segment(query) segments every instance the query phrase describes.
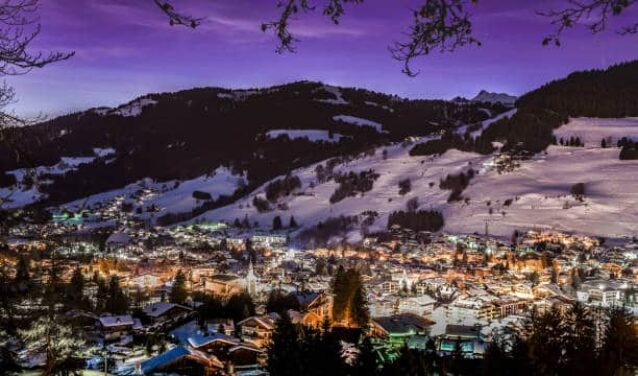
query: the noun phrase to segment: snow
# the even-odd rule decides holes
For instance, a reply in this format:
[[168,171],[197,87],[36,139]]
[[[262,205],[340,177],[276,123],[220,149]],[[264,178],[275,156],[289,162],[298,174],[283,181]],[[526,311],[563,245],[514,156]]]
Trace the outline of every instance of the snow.
[[[509,238],[515,229],[522,230],[533,228],[563,231],[573,231],[592,236],[620,237],[638,234],[638,192],[635,188],[638,183],[638,177],[633,173],[638,167],[638,161],[619,161],[619,149],[583,148],[574,148],[550,146],[547,154],[522,162],[521,167],[510,173],[499,174],[494,170],[477,177],[465,191],[463,195],[470,198],[470,204],[456,204],[445,211],[447,231],[463,233],[478,231],[488,222],[490,233]],[[581,182],[585,183],[585,201],[580,203],[570,195],[571,185]],[[490,214],[487,202],[491,202],[494,214]],[[511,206],[504,206],[507,199],[513,199]]]
[[375,129],[379,132],[383,132],[383,128],[382,124],[376,122],[361,118],[353,116],[347,115],[338,115],[333,117],[333,120],[350,124],[358,126],[362,126],[371,127]]
[[329,93],[334,95],[335,99],[316,99],[317,102],[319,102],[336,105],[345,105],[350,104],[343,97],[342,93],[338,87],[327,85],[323,85],[322,89]]
[[[234,175],[228,168],[220,167],[210,175],[203,175],[193,179],[180,182],[177,188],[168,190],[159,194],[155,197],[149,200],[146,204],[163,208],[167,211],[175,213],[189,211],[197,206],[201,205],[202,201],[195,199],[192,195],[194,191],[199,191],[209,193],[214,201],[222,195],[232,195],[245,179],[244,175]],[[165,184],[170,187],[174,186],[176,181],[172,181]]]
[[385,110],[390,112],[394,112],[394,109],[391,108],[385,105],[381,105],[375,102],[369,101],[364,101],[364,104],[369,105],[367,106],[379,107]]
[[[356,197],[349,197],[335,204],[330,204],[329,199],[338,185],[333,180],[317,185],[314,171],[317,164],[295,170],[291,174],[298,176],[302,182],[301,194],[291,196],[283,199],[289,210],[276,210],[266,213],[258,213],[251,203],[255,195],[262,195],[267,183],[236,203],[207,212],[191,221],[195,222],[201,220],[225,220],[230,223],[236,218],[243,218],[246,214],[252,220],[269,227],[274,216],[278,215],[285,219],[292,214],[300,225],[311,226],[327,218],[343,215],[358,215],[367,210],[378,211],[379,217],[370,228],[371,231],[386,229],[388,215],[393,211],[404,210],[408,200],[418,196],[423,209],[434,208],[445,203],[450,192],[438,188],[439,180],[450,174],[466,169],[471,165],[478,166],[489,157],[452,150],[439,157],[410,157],[409,151],[413,145],[392,145],[377,149],[375,155],[362,158],[337,166],[334,172],[360,171],[374,169],[380,176],[375,182],[372,190]],[[398,195],[398,182],[409,177],[412,183],[412,191],[404,196]],[[387,160],[382,157],[382,149],[387,149]]]
[[[586,148],[550,146],[547,151],[520,163],[520,167],[511,172],[499,173],[493,166],[497,155],[482,155],[451,150],[440,156],[412,157],[408,154],[412,146],[394,145],[378,148],[374,156],[360,158],[337,166],[334,171],[343,172],[373,169],[381,175],[370,192],[330,204],[329,199],[337,186],[333,180],[320,184],[315,183],[314,165],[292,171],[303,183],[299,194],[280,199],[289,209],[258,213],[251,203],[255,195],[263,195],[266,184],[236,203],[204,213],[193,220],[225,220],[229,222],[246,215],[263,226],[269,227],[274,217],[279,215],[284,220],[293,215],[298,223],[307,227],[331,217],[342,215],[358,215],[367,210],[377,211],[379,215],[369,231],[383,230],[387,223],[388,214],[397,210],[404,210],[406,202],[413,197],[418,197],[422,209],[442,210],[445,218],[444,231],[455,233],[484,233],[487,222],[490,234],[509,239],[514,230],[543,229],[582,233],[586,235],[618,238],[638,235],[638,175],[634,174],[638,167],[638,161],[619,161],[619,148],[601,148],[594,143]],[[471,168],[480,172],[462,194],[469,202],[446,203],[450,192],[437,187],[441,178]],[[579,126],[599,133],[593,138],[598,140],[600,135],[609,133],[604,127],[611,120],[590,119],[567,125],[569,131],[580,131]],[[585,197],[583,203],[570,195],[571,185],[580,182],[585,183]],[[611,122],[625,134],[635,123],[636,119],[621,119]],[[404,196],[398,195],[398,181],[409,177],[413,190]],[[388,150],[387,160],[382,158],[382,149]],[[351,242],[359,237],[352,233]],[[505,205],[511,199],[511,205]]]
[[101,158],[112,155],[116,153],[115,149],[111,148],[93,148],[94,153],[96,156]]
[[[480,136],[484,130],[488,128],[493,123],[505,118],[511,118],[518,110],[515,108],[500,114],[496,116],[485,121],[481,122],[481,127],[477,130],[470,133],[471,138],[476,138]],[[458,129],[457,133],[464,135],[467,129],[471,125],[466,125],[459,128]]]
[[483,90],[470,101],[474,102],[495,103],[500,103],[509,106],[514,106],[517,99],[517,97],[509,95],[505,93],[491,93]]
[[8,187],[0,188],[0,209],[15,209],[32,204],[46,198],[46,196],[38,190],[36,186],[34,186],[28,189],[14,186],[15,187]]
[[122,116],[123,117],[135,117],[140,115],[145,107],[159,103],[155,100],[150,98],[139,98],[129,103],[124,105],[123,105],[114,110],[109,112],[109,114]]
[[[38,166],[34,168],[22,168],[4,172],[15,177],[17,184],[9,187],[0,188],[0,208],[7,209],[15,209],[46,199],[46,195],[39,191],[38,186],[48,182],[39,179],[45,175],[63,175],[69,172],[76,170],[82,165],[94,162],[97,156],[106,155],[110,155],[116,151],[111,148],[102,149],[100,148],[94,148],[94,152],[96,156],[72,157],[62,157],[58,163],[52,166]],[[27,186],[24,182],[26,176],[32,176],[34,181],[31,185]]]
[[[189,212],[204,202],[193,197],[193,191],[208,192],[213,200],[218,198],[222,195],[232,195],[236,189],[246,182],[245,174],[239,175],[234,174],[227,167],[219,167],[210,174],[204,175],[186,181],[173,180],[165,182],[157,182],[150,178],[146,178],[122,188],[93,195],[67,203],[63,207],[72,210],[76,210],[87,207],[93,207],[97,205],[105,205],[119,198],[133,204],[134,208],[139,207],[146,208],[153,206],[161,210],[158,216],[168,212],[175,213]],[[152,213],[142,212],[141,217],[150,217]],[[139,191],[149,192],[140,196]]]
[[333,134],[333,138],[330,138],[330,132],[325,130],[313,130],[291,129],[279,129],[277,130],[271,130],[266,133],[267,137],[272,138],[276,138],[283,135],[287,136],[290,139],[294,139],[305,138],[312,142],[317,142],[321,141],[326,142],[339,142],[343,136],[339,134]]
[[585,144],[585,146],[600,146],[603,138],[611,138],[612,142],[609,146],[615,145],[618,140],[624,137],[628,137],[638,141],[638,118],[616,118],[612,119],[590,118],[572,118],[567,124],[557,129],[554,133],[557,139],[563,138],[567,140],[571,137],[579,137]]

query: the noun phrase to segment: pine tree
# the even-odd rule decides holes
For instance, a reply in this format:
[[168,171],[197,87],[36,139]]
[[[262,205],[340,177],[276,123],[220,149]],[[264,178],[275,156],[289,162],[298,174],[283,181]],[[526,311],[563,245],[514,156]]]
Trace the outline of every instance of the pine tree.
[[634,375],[638,368],[638,334],[636,330],[636,322],[634,317],[623,307],[612,307],[606,313],[607,323],[604,330],[604,338],[601,350],[601,358],[599,374],[612,376],[617,375]]
[[29,268],[30,270],[29,264],[30,264],[29,260],[25,257],[21,256],[18,261],[16,268],[16,272],[14,280],[14,283],[19,286],[26,286],[30,281],[30,273]]
[[339,322],[343,320],[346,316],[346,310],[348,303],[347,288],[347,284],[345,271],[343,267],[339,266],[332,281],[332,290],[334,298],[333,301],[332,314],[334,322]]
[[271,344],[268,347],[268,359],[267,369],[271,376],[294,376],[303,375],[303,361],[299,341],[297,329],[286,312],[283,312],[277,321]]
[[186,279],[184,274],[181,269],[176,273],[171,290],[169,294],[169,302],[177,304],[184,304],[188,296],[188,293],[186,289]]
[[112,276],[110,280],[107,288],[106,299],[104,310],[107,312],[118,315],[124,314],[128,311],[128,307],[129,303],[127,297],[121,289],[119,282],[119,278],[116,276]]
[[69,374],[83,368],[84,364],[82,357],[85,350],[85,341],[73,331],[72,327],[61,322],[59,318],[52,316],[46,315],[41,317],[26,330],[20,332],[21,337],[27,348],[36,353],[41,353],[46,354],[45,365],[43,371],[43,375]]
[[276,231],[282,229],[282,221],[280,217],[281,216],[276,216],[273,218],[272,229]]
[[378,366],[379,368],[378,360],[371,340],[369,336],[365,336],[362,341],[359,347],[359,354],[356,361],[354,365],[354,376],[374,376],[379,373]]
[[289,223],[289,228],[293,229],[298,227],[298,225],[293,215],[292,217],[291,215]]
[[83,275],[79,267],[74,270],[72,277],[68,286],[67,287],[67,295],[66,293],[67,302],[66,302],[68,306],[80,308],[84,306],[85,301],[83,293],[85,284],[85,280]]
[[352,312],[350,316],[354,324],[359,327],[365,328],[369,322],[370,318],[366,294],[365,289],[360,278],[359,272],[355,276],[356,280],[353,282],[354,286],[353,287],[354,291],[350,306]]

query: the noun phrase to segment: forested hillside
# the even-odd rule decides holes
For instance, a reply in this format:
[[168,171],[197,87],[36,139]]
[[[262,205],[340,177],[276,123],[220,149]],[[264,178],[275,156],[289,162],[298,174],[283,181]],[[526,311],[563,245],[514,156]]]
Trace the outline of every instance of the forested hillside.
[[[0,188],[22,184],[21,192],[29,191],[34,186],[48,198],[47,203],[61,203],[92,194],[118,188],[147,177],[160,181],[193,179],[224,165],[238,174],[246,173],[248,189],[294,168],[306,165],[334,156],[357,153],[385,142],[403,140],[406,136],[424,135],[483,120],[504,110],[501,105],[484,103],[456,103],[444,101],[409,100],[365,90],[333,87],[313,82],[297,82],[291,84],[263,89],[247,90],[230,90],[218,88],[200,88],[172,93],[150,94],[114,109],[100,108],[64,116],[30,127],[9,129],[4,133],[8,142],[0,144]],[[73,157],[76,165],[51,168],[45,166],[57,166],[63,157]],[[96,155],[96,148],[109,151],[108,155]]]

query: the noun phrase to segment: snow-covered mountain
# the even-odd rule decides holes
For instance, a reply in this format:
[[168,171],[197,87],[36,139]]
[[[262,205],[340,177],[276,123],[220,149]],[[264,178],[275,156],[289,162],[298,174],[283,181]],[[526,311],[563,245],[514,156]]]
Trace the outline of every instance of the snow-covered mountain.
[[492,104],[499,103],[508,106],[513,107],[518,97],[503,93],[495,93],[489,92],[485,90],[481,90],[471,101],[473,102],[492,103]]

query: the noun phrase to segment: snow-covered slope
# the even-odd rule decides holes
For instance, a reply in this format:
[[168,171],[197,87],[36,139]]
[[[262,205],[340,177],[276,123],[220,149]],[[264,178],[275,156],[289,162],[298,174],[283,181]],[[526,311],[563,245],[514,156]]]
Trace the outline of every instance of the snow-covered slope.
[[56,164],[51,166],[38,166],[34,168],[24,168],[7,171],[6,174],[15,176],[15,185],[0,188],[0,209],[13,209],[32,204],[47,198],[46,194],[40,192],[40,185],[50,183],[47,177],[58,175],[63,175],[76,170],[82,165],[93,163],[98,158],[102,158],[107,162],[116,158],[116,151],[112,148],[93,148],[94,156],[70,157],[61,157],[60,161]]
[[[333,180],[320,184],[316,182],[315,165],[293,171],[302,180],[302,189],[279,202],[285,210],[277,209],[271,212],[259,213],[251,203],[255,195],[263,195],[265,185],[238,202],[206,213],[194,220],[225,220],[231,222],[236,218],[247,216],[265,228],[271,225],[273,217],[279,215],[285,220],[293,214],[298,223],[308,227],[330,217],[342,215],[358,215],[369,210],[378,212],[379,216],[370,230],[385,229],[388,214],[396,210],[404,210],[407,201],[416,196],[419,200],[421,209],[434,209],[442,211],[445,217],[445,231],[464,233],[485,232],[486,224],[491,234],[509,238],[515,229],[522,230],[533,228],[554,229],[610,237],[632,236],[638,234],[638,177],[635,172],[638,168],[638,161],[619,161],[619,148],[600,148],[601,137],[638,134],[638,122],[634,119],[575,119],[555,132],[558,136],[574,132],[591,141],[585,148],[554,146],[530,160],[520,161],[520,167],[510,172],[503,172],[493,167],[499,155],[486,156],[451,150],[440,156],[432,157],[410,157],[409,152],[411,145],[393,145],[377,149],[375,155],[363,157],[337,166],[334,171],[345,172],[372,169],[380,175],[370,192],[332,204],[328,200],[338,185]],[[450,192],[439,188],[439,181],[446,176],[471,168],[479,172],[463,193],[464,202],[446,203]],[[582,201],[570,195],[571,187],[577,183],[585,183],[585,195]],[[412,191],[402,197],[398,192],[398,182],[407,178],[411,179]],[[387,150],[387,158],[383,158],[383,149]]]
[[126,186],[120,189],[105,192],[74,201],[63,205],[66,209],[76,210],[98,206],[105,206],[118,199],[131,204],[134,209],[141,208],[141,217],[151,217],[147,209],[154,207],[157,211],[151,216],[158,217],[167,213],[181,213],[188,212],[201,205],[205,200],[195,198],[192,193],[196,191],[209,194],[212,201],[223,195],[232,195],[236,189],[247,183],[246,176],[235,174],[225,167],[220,167],[212,173],[183,181],[174,180],[165,182],[156,182],[148,178]]
[[[304,226],[311,226],[330,217],[359,215],[366,211],[375,211],[380,215],[369,230],[385,230],[388,216],[392,211],[405,210],[407,201],[414,197],[419,199],[422,209],[441,208],[445,203],[451,191],[439,189],[439,181],[447,175],[473,168],[477,171],[489,157],[452,150],[439,157],[411,157],[408,152],[414,144],[396,144],[376,149],[375,155],[362,157],[352,161],[340,164],[335,168],[335,172],[356,172],[372,169],[380,175],[371,191],[331,204],[329,199],[339,184],[333,180],[323,183],[317,183],[314,165],[296,170],[291,173],[301,179],[302,187],[298,192],[280,201],[287,210],[276,210],[260,214],[252,204],[255,195],[262,196],[266,185],[261,187],[245,198],[231,205],[208,212],[192,220],[195,222],[203,220],[224,220],[231,222],[236,218],[241,219],[245,216],[265,227],[270,226],[274,217],[278,215],[285,220],[290,216],[294,216],[297,222]],[[407,178],[411,179],[412,191],[405,195],[399,195],[399,181]],[[385,159],[383,150],[388,151]]]

